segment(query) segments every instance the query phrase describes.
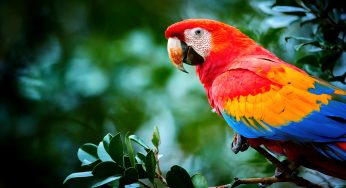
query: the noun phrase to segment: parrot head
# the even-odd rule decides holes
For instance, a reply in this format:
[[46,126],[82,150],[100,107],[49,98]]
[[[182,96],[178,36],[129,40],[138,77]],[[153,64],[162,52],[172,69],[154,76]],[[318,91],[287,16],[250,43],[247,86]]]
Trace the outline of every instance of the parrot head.
[[219,60],[225,57],[242,50],[242,46],[245,46],[249,44],[254,44],[255,42],[242,33],[237,29],[221,22],[207,19],[188,19],[176,23],[168,27],[165,33],[165,36],[168,40],[167,48],[169,57],[174,66],[183,72],[187,72],[182,63],[199,66],[208,62],[213,62],[216,64],[215,60]]

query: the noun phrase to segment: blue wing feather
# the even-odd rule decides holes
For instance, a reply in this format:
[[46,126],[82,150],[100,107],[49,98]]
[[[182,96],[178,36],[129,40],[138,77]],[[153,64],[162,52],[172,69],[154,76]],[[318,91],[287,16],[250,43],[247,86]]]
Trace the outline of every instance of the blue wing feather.
[[[273,127],[269,125],[262,121],[261,123],[265,124],[270,130],[262,129],[258,129],[248,126],[242,121],[238,121],[232,116],[231,116],[226,112],[222,112],[223,117],[228,123],[234,129],[239,133],[246,137],[251,138],[255,138],[262,137],[270,139],[286,140],[290,140],[295,139],[303,141],[324,142],[346,141],[346,125],[342,116],[338,116],[344,111],[346,112],[346,103],[344,109],[334,109],[334,101],[330,101],[328,105],[323,105],[320,111],[315,111],[310,114],[301,121],[299,122],[291,122],[284,126],[278,127]],[[331,115],[335,118],[330,118]],[[341,118],[338,120],[336,117]]]
[[[346,95],[335,94],[335,88],[332,86],[326,85],[316,82],[314,89],[310,89],[310,92],[317,94],[328,94],[332,97],[328,102],[328,104],[322,104],[319,111],[314,111],[298,122],[290,122],[286,125],[275,127],[269,125],[263,121],[259,122],[269,128],[265,129],[261,126],[254,127],[252,126],[248,126],[248,122],[245,117],[241,118],[241,121],[237,121],[234,117],[230,115],[225,111],[221,112],[223,117],[234,130],[240,134],[248,138],[263,138],[275,140],[292,140],[297,142],[324,143],[328,143],[328,149],[322,148],[318,148],[322,154],[339,160],[346,160],[346,152],[334,145],[333,143],[340,142],[346,142]],[[253,118],[252,121],[257,122]]]

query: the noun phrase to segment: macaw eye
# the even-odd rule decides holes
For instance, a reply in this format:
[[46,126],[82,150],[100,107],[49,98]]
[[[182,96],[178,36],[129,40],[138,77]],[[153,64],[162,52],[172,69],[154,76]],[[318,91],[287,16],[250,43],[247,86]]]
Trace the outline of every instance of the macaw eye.
[[197,36],[201,35],[202,31],[201,29],[196,29],[195,31],[195,35],[197,35]]
[[188,45],[186,46],[192,47],[192,48],[196,53],[204,58],[205,57],[208,55],[211,49],[211,35],[209,31],[203,28],[197,27],[196,28],[188,29],[187,28],[184,32],[184,37],[185,41],[184,42]]
[[195,30],[195,35],[199,35],[203,32],[199,29]]

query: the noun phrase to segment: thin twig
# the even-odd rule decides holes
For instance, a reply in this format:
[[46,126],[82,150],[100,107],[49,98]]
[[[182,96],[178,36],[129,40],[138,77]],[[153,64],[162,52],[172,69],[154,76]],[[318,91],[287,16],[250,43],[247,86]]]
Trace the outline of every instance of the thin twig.
[[234,183],[232,184],[231,188],[237,187],[238,186],[242,184],[258,184],[260,183],[266,185],[281,182],[290,182],[296,184],[297,186],[313,188],[322,188],[322,186],[315,184],[314,184],[307,180],[303,178],[295,176],[296,177],[280,178],[275,177],[257,178],[240,179],[236,179]]
[[297,186],[313,188],[323,188],[322,186],[314,184],[307,180],[303,178],[299,177],[286,178],[268,177],[264,177],[266,178],[253,178],[241,179],[235,178],[235,180],[233,184],[228,184],[219,186],[211,187],[208,188],[234,188],[240,185],[245,184],[260,184],[269,185],[274,183],[283,182],[288,182],[296,184]]
[[155,152],[155,156],[157,163],[157,172],[156,174],[163,184],[164,183],[167,187],[168,185],[166,179],[164,177],[160,168],[160,163],[158,157],[159,152],[158,148]]
[[168,186],[166,179],[164,178],[162,174],[156,173],[156,174],[158,178],[158,180],[159,178],[161,182],[167,186]]
[[231,188],[237,187],[238,186],[242,184],[259,184],[259,183],[268,185],[279,182],[286,182],[283,180],[281,180],[275,177],[268,177],[264,178],[255,178],[239,179],[235,178],[235,182],[231,185]]
[[283,163],[279,161],[279,160],[269,153],[264,149],[262,147],[258,147],[254,148],[254,149],[266,158],[282,172],[286,172],[288,176],[289,175],[293,172],[288,168],[288,167],[282,164]]
[[270,184],[280,182],[290,182],[295,184],[298,186],[316,188],[322,188],[322,186],[318,185],[315,184],[301,177],[299,177],[295,174],[291,172],[293,171],[290,169],[263,148],[261,147],[254,147],[255,151],[256,150],[266,158],[275,166],[281,171],[283,176],[277,177],[256,178],[241,179],[235,178],[235,182],[233,183],[231,187],[235,187],[242,184],[256,184],[254,183]]
[[232,185],[230,184],[225,184],[227,185],[223,185],[211,187],[208,188],[228,188]]

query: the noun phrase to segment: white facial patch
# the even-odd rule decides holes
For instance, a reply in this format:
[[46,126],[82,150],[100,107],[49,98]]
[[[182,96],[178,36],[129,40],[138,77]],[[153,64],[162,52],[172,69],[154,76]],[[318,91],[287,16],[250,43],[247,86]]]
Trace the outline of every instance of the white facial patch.
[[209,55],[209,54],[211,50],[211,34],[206,30],[202,28],[194,28],[192,29],[186,29],[184,32],[185,37],[185,41],[187,45],[192,47],[196,52],[204,58]]

